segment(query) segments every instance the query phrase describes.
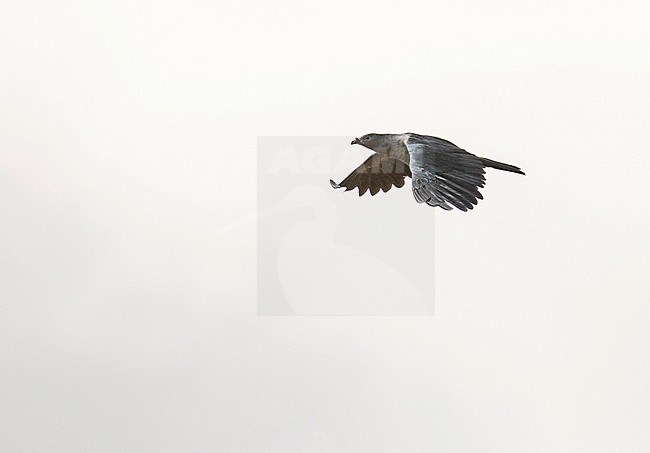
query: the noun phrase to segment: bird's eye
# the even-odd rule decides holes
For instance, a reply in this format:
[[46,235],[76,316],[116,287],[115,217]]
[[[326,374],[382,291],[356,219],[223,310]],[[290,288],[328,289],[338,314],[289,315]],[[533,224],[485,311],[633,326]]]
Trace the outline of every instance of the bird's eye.
[[363,141],[368,141],[369,139],[369,137],[367,136],[365,136],[360,139]]

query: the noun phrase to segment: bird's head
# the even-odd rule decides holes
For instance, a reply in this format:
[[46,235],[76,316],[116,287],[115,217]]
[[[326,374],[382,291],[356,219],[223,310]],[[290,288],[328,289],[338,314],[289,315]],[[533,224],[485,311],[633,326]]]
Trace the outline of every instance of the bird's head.
[[384,139],[384,134],[380,134],[370,133],[354,139],[351,143],[351,145],[359,144],[365,147],[374,151],[379,152],[385,147]]

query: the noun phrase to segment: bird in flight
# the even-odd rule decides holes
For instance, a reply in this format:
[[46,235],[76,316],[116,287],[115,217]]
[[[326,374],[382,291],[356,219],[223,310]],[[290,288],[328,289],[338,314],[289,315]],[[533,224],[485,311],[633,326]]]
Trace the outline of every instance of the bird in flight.
[[413,195],[418,203],[425,203],[430,206],[438,206],[445,210],[459,209],[465,211],[472,209],[483,197],[479,191],[485,184],[484,168],[488,167],[525,175],[521,169],[515,166],[476,156],[441,138],[413,133],[395,134],[380,134],[372,133],[353,140],[350,145],[359,144],[373,151],[372,155],[339,184],[330,179],[330,183],[334,189],[343,188],[347,191],[358,188],[360,196],[369,191],[372,197],[381,190],[386,192],[394,186],[399,188],[404,186],[406,176],[411,177]]

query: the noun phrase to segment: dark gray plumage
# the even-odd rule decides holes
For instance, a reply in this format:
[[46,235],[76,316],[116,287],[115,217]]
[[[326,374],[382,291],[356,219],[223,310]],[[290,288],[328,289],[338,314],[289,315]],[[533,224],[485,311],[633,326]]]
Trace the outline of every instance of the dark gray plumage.
[[346,191],[358,188],[360,196],[369,190],[373,196],[381,190],[386,192],[394,186],[402,188],[406,176],[411,177],[413,194],[417,202],[440,207],[446,210],[455,208],[465,211],[472,209],[483,197],[479,191],[485,184],[484,168],[489,167],[521,174],[525,173],[518,167],[474,155],[441,138],[411,133],[403,134],[368,134],[353,140],[351,144],[359,144],[376,152],[340,183],[329,180],[333,188],[345,187]]

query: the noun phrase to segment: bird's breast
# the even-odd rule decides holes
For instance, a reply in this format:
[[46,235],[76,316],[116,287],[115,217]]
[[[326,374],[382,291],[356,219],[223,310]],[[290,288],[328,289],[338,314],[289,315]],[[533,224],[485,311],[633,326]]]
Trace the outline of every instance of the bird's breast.
[[403,162],[408,165],[410,161],[408,150],[405,144],[402,144],[391,147],[388,151],[388,156]]

